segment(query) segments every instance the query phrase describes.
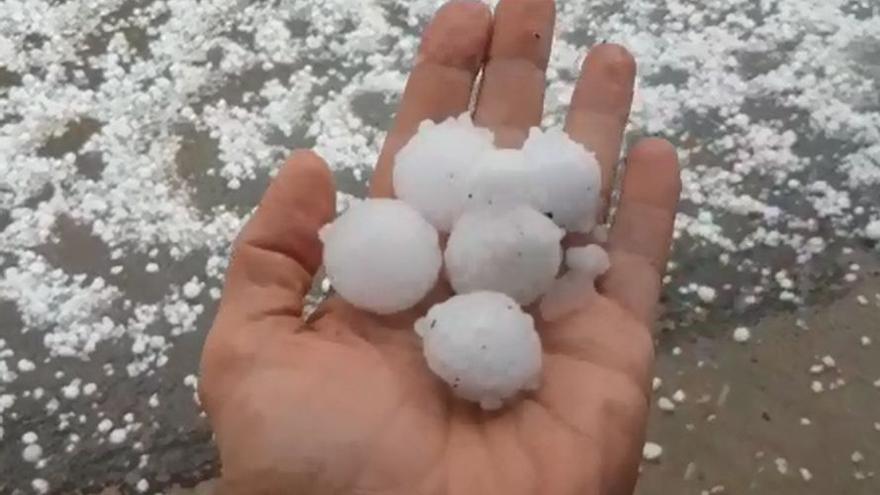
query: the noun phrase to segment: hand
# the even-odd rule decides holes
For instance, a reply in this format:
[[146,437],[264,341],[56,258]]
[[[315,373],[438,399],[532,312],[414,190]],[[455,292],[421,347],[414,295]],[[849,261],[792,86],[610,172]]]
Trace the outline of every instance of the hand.
[[[406,313],[381,318],[356,309],[333,297],[307,321],[302,318],[303,299],[322,260],[317,230],[334,216],[333,178],[322,160],[310,152],[297,152],[280,172],[253,217],[237,240],[220,309],[203,351],[201,397],[215,431],[223,468],[225,493],[552,494],[629,494],[635,485],[649,403],[653,345],[650,329],[668,250],[680,185],[675,150],[663,140],[647,139],[630,150],[620,200],[607,246],[614,265],[600,282],[600,296],[589,299],[582,309],[558,323],[539,323],[545,353],[542,389],[497,412],[482,412],[478,406],[455,399],[427,368],[412,326],[417,315],[450,292],[439,287],[422,306]],[[496,130],[500,145],[520,145],[529,127],[539,124],[555,14],[552,0],[501,0],[493,23],[489,10],[479,2],[457,1],[443,7],[427,30],[396,119],[380,157],[371,186],[374,196],[390,196],[393,157],[425,118],[439,120],[466,111],[478,70],[485,71],[474,115],[477,123]],[[635,69],[633,58],[620,46],[602,44],[590,51],[571,103],[566,130],[596,152],[603,170],[604,196],[607,204],[630,106]]]

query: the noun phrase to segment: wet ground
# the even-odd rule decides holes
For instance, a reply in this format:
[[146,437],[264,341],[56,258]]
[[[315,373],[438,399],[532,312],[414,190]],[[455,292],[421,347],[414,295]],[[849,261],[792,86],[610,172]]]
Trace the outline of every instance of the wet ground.
[[[199,351],[219,293],[228,245],[289,148],[315,146],[335,168],[341,187],[340,208],[362,193],[414,53],[417,34],[438,1],[289,0],[276,2],[125,0],[51,2],[0,0],[0,493],[168,493],[215,476],[218,468],[210,436],[194,398]],[[871,494],[880,492],[880,414],[880,359],[880,251],[867,226],[880,215],[880,7],[869,1],[667,1],[559,1],[559,34],[549,75],[547,124],[560,122],[582,52],[599,38],[629,45],[640,63],[639,89],[629,137],[661,133],[680,147],[686,183],[658,337],[658,396],[671,400],[674,412],[653,411],[649,439],[664,448],[660,460],[645,463],[639,493]],[[739,345],[730,335],[739,325],[751,329],[751,340]],[[816,367],[828,355],[835,365]]]
[[[863,276],[841,299],[814,305],[800,314],[780,313],[765,318],[751,330],[751,339],[745,344],[734,343],[731,329],[724,327],[699,327],[661,337],[657,374],[663,381],[654,396],[672,399],[677,390],[685,391],[687,398],[669,413],[655,406],[650,423],[649,439],[665,449],[659,463],[645,463],[638,491],[641,495],[721,493],[802,494],[876,494],[880,485],[880,362],[877,358],[880,304],[880,260],[876,253],[852,257],[864,266]],[[859,304],[857,295],[869,297],[869,304]],[[821,384],[821,392],[813,391],[814,382]]]

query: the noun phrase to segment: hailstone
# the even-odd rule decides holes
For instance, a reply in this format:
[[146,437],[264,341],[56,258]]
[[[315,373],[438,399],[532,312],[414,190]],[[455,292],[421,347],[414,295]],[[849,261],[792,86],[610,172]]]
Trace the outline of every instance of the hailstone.
[[496,292],[475,292],[465,295],[459,295],[432,307],[425,316],[416,322],[415,330],[423,338],[423,351],[430,369],[452,387],[454,393],[461,398],[479,403],[484,410],[497,409],[521,390],[535,390],[539,387],[542,355],[541,345],[532,317],[521,310],[514,300],[507,296]]
[[594,277],[604,274],[610,267],[610,258],[607,252],[599,245],[594,244],[581,247],[573,247],[568,249],[565,256],[566,264],[569,269],[590,275]]
[[572,139],[561,129],[551,129],[544,131],[538,128],[532,128],[522,150],[528,162],[534,169],[534,179],[538,192],[535,203],[537,209],[551,217],[556,223],[567,231],[588,233],[595,227],[600,204],[601,170],[594,154]]
[[871,220],[865,228],[865,232],[867,237],[872,240],[880,241],[880,218],[875,220]]
[[419,126],[419,130],[397,154],[393,175],[393,185],[396,196],[413,206],[436,228],[443,232],[449,232],[454,222],[463,211],[465,198],[464,187],[466,176],[483,153],[493,148],[493,133],[486,128],[475,127],[467,113],[457,118],[451,118],[439,124],[426,120]]
[[519,204],[530,204],[534,202],[534,168],[526,160],[526,156],[521,150],[511,149],[493,149],[486,151],[481,155],[475,165],[468,173],[466,185],[467,198],[466,205],[467,209],[493,205],[508,206]]
[[607,252],[600,245],[589,245],[582,247],[574,247],[567,250],[565,260],[569,271],[556,280],[541,300],[540,308],[541,316],[548,321],[556,321],[581,308],[590,301],[590,298],[596,294],[595,279],[607,272],[610,267],[610,259]]
[[562,252],[560,245],[564,232],[546,217],[532,208],[524,205],[485,207],[466,212],[456,223],[449,238],[445,254],[447,275],[454,290],[459,294],[486,290],[500,292],[508,295],[522,305],[527,305],[538,299],[553,283],[561,264]]
[[427,294],[437,281],[442,264],[442,255],[437,231],[413,208],[402,201],[389,199],[370,199],[352,206],[340,217],[319,232],[324,246],[323,258],[328,278],[341,296],[356,307],[379,314],[395,313],[413,306]]

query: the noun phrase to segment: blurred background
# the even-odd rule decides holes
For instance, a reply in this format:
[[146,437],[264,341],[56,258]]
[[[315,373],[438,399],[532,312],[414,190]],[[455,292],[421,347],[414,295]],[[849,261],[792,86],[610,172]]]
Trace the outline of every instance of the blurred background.
[[[199,351],[219,297],[229,244],[291,148],[315,147],[338,175],[340,211],[363,194],[425,25],[440,0],[0,0],[0,493],[179,493],[217,475],[219,464],[195,396]],[[874,0],[558,0],[557,37],[548,76],[546,125],[561,123],[585,51],[602,40],[625,44],[639,61],[638,89],[628,139],[659,134],[679,146],[685,187],[657,336],[658,358],[655,400],[639,494],[880,494],[880,9]],[[211,493],[209,481],[195,493]]]

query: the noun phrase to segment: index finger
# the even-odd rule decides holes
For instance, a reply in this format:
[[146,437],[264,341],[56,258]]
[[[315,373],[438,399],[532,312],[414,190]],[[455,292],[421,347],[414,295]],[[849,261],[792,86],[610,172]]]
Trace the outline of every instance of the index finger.
[[440,121],[452,116],[458,116],[468,110],[475,78],[481,68],[490,39],[492,18],[488,7],[476,0],[459,0],[448,3],[440,9],[424,34],[418,57],[405,89],[395,122],[385,141],[371,183],[371,197],[393,197],[392,179],[395,155],[417,130],[419,124],[426,119]]

